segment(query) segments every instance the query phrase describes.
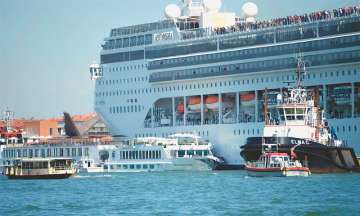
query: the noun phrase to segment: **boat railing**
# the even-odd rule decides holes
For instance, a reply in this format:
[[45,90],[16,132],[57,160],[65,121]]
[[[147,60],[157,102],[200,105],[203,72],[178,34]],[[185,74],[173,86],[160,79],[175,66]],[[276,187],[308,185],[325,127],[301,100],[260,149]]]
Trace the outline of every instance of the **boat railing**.
[[73,167],[69,166],[55,166],[51,168],[56,171],[65,170],[69,170]]
[[352,22],[352,20],[360,17],[360,11],[358,7],[357,10],[354,10],[353,13],[340,16],[334,16],[334,15],[316,19],[309,19],[301,21],[299,18],[297,21],[288,22],[278,21],[277,20],[287,19],[285,18],[274,19],[269,21],[260,21],[253,23],[247,23],[239,22],[234,25],[230,27],[224,28],[226,27],[211,29],[213,28],[199,28],[181,32],[182,40],[196,39],[200,39],[213,36],[223,35],[227,35],[240,34],[240,35],[247,34],[257,34],[266,31],[274,32],[279,31],[279,32],[288,29],[298,28],[303,30],[307,27],[314,27],[317,29],[324,26],[328,26],[332,24],[343,24],[348,22]]

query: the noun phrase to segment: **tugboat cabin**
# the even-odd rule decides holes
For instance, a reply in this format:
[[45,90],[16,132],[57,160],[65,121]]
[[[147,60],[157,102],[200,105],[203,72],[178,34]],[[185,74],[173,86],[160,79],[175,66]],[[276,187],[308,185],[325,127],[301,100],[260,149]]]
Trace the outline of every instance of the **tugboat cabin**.
[[280,168],[282,164],[287,163],[289,163],[290,159],[287,153],[266,153],[262,155],[261,155],[258,161],[257,167],[260,168]]

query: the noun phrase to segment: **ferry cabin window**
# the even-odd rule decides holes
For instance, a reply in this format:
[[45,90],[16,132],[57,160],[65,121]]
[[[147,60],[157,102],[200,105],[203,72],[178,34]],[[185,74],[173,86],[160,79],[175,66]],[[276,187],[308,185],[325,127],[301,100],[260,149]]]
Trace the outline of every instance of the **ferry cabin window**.
[[41,149],[41,157],[44,158],[45,158],[45,149]]
[[17,149],[16,152],[16,157],[21,157],[21,150]]
[[121,48],[122,46],[122,39],[116,39],[115,46],[115,48]]
[[123,41],[123,47],[126,48],[124,47],[129,47],[129,38],[124,38]]
[[85,156],[89,156],[89,148],[85,148]]
[[147,45],[152,44],[152,34],[149,34],[145,35],[145,44]]
[[130,46],[133,47],[131,46],[136,46],[137,39],[136,36],[134,36],[130,38]]
[[144,45],[145,40],[144,42],[144,36],[142,35],[140,36],[138,36],[137,39],[137,44],[138,46],[143,45]]

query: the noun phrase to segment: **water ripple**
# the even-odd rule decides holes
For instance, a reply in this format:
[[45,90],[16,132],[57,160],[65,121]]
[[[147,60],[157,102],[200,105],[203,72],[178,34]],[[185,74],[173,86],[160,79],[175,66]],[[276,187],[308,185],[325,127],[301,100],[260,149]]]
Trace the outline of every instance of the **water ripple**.
[[13,181],[0,177],[0,216],[16,215],[86,215],[236,215],[360,215],[360,211],[358,207],[360,190],[359,174],[319,175],[313,175],[307,178],[249,178],[244,171],[228,172],[174,172],[140,173],[91,174],[81,175],[65,180]]

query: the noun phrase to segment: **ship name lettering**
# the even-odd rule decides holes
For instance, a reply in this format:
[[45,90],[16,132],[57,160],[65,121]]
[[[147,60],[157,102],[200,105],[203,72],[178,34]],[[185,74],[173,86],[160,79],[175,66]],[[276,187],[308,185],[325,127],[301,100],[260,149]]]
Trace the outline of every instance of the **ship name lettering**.
[[291,144],[296,145],[306,145],[310,144],[309,140],[299,140],[301,139],[298,140],[292,139],[290,140]]

